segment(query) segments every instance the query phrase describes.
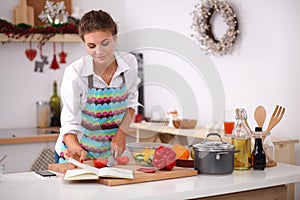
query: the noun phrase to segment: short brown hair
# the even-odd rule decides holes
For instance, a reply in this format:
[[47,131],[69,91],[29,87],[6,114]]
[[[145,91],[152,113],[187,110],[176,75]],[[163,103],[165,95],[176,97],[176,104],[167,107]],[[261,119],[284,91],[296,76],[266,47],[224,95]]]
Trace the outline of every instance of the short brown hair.
[[107,12],[100,10],[97,11],[93,10],[88,12],[81,18],[79,25],[79,34],[80,38],[84,41],[84,35],[95,31],[106,31],[111,32],[113,36],[118,34],[118,27],[114,20],[112,18]]

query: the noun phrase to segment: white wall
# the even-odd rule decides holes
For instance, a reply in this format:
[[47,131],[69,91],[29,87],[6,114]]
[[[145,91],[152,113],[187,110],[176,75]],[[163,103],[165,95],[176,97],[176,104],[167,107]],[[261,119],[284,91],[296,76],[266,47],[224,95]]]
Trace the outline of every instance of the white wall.
[[[231,55],[217,56],[209,56],[217,69],[223,82],[226,100],[226,107],[242,107],[247,108],[250,126],[255,127],[253,114],[256,106],[261,104],[267,108],[267,117],[270,117],[276,104],[286,106],[286,113],[280,124],[274,128],[272,134],[284,137],[299,138],[298,114],[300,110],[300,92],[298,88],[300,81],[298,77],[300,73],[299,64],[300,58],[298,54],[300,50],[300,25],[298,21],[299,17],[300,2],[296,0],[285,1],[281,0],[247,0],[241,1],[227,0],[232,6],[237,14],[241,32]],[[58,71],[47,70],[44,74],[33,73],[33,63],[28,61],[24,56],[24,52],[28,44],[11,43],[0,46],[0,84],[1,97],[0,107],[1,113],[0,128],[19,127],[29,127],[35,125],[35,107],[34,102],[39,99],[48,99],[52,91],[52,81],[56,78],[60,83],[64,66]],[[201,1],[193,0],[188,1],[172,0],[161,1],[157,0],[148,1],[144,0],[102,1],[91,0],[87,1],[74,0],[72,5],[82,7],[84,11],[102,8],[110,12],[119,23],[121,32],[142,28],[160,28],[172,30],[185,35],[189,37],[193,32],[190,27],[192,22],[191,15],[195,5]],[[176,62],[167,55],[157,55],[157,52],[145,52],[145,65],[156,63],[166,66],[172,66],[176,70],[186,66],[180,62]],[[65,44],[65,50],[68,54],[68,64],[85,53],[82,44]],[[8,1],[0,0],[1,5],[0,12],[0,17],[5,19],[12,20],[12,6],[17,4],[17,0]],[[203,88],[203,104],[203,115],[199,116],[204,124],[209,121],[211,114],[210,107],[206,108],[210,94]],[[154,104],[160,101],[152,93],[147,95],[146,103]],[[161,101],[168,109],[175,104],[173,99],[165,97]],[[52,46],[48,43],[43,52],[52,60]],[[296,145],[296,163],[300,166],[300,146]],[[214,26],[222,25],[218,20]],[[164,103],[169,99],[170,103]]]

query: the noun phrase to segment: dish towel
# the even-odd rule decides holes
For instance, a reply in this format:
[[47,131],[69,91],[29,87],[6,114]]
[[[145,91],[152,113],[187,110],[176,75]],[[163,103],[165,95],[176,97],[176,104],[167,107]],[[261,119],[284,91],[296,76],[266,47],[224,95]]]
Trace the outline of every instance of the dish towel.
[[48,165],[54,163],[54,150],[53,150],[48,147],[46,147],[41,153],[37,160],[34,163],[31,169],[33,170],[31,171],[46,170],[48,169]]

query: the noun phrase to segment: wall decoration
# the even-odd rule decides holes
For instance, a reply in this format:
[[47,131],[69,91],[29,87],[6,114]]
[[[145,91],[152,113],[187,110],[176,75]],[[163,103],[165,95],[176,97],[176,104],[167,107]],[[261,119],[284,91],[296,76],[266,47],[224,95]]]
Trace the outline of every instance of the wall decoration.
[[[46,0],[27,0],[27,2],[28,6],[32,6],[34,9],[34,18],[35,26],[41,26],[45,24],[45,23],[40,20],[38,16],[45,8],[45,6]],[[65,11],[71,15],[72,13],[72,0],[51,0],[51,2],[56,3],[60,2],[64,2],[65,10]]]
[[68,53],[64,52],[64,44],[65,43],[61,42],[61,52],[58,54],[60,59],[59,63],[64,64],[66,63],[66,60],[67,54]]
[[48,57],[43,55],[42,50],[42,46],[38,47],[40,48],[40,59],[41,57],[42,61],[35,61],[35,65],[34,72],[43,72],[43,69],[44,65],[49,63],[48,61]]
[[32,49],[32,44],[30,40],[29,45],[29,49],[26,49],[25,52],[26,57],[31,61],[36,57],[37,51],[34,49]]
[[24,23],[15,25],[5,20],[1,19],[0,20],[0,33],[4,33],[7,37],[7,41],[2,41],[2,44],[7,43],[8,43],[13,39],[19,39],[24,38],[24,41],[31,36],[35,34],[40,34],[40,38],[38,39],[41,47],[43,45],[52,37],[56,35],[54,34],[78,34],[78,29],[77,25],[67,23],[63,24],[56,25],[52,25],[44,27],[39,26],[31,27],[30,25],[22,24]]
[[56,44],[57,43],[53,42],[53,59],[51,64],[50,69],[57,70],[55,69],[59,69],[59,67],[56,57]]
[[[201,4],[197,4],[194,11],[192,13],[193,17],[193,21],[192,28],[196,33],[196,34],[191,35],[197,39],[201,46],[201,47],[206,53],[216,55],[223,55],[231,52],[233,44],[236,40],[239,33],[237,17],[230,5],[221,0],[204,0]],[[221,14],[224,20],[228,27],[224,35],[220,39],[216,39],[212,31],[212,27],[210,23],[211,19],[214,14]]]
[[55,24],[55,25],[59,24],[63,24],[67,22],[68,20],[68,16],[69,16],[68,12],[65,11],[65,5],[63,1],[57,2],[55,3],[51,1],[46,1],[45,3],[44,10],[42,10],[38,17],[39,17],[40,20],[46,24]]

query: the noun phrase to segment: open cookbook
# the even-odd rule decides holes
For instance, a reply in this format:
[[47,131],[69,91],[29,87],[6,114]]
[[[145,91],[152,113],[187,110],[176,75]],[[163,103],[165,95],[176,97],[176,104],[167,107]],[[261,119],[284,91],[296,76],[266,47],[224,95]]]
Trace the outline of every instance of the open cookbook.
[[69,157],[68,162],[69,162],[81,168],[82,169],[75,169],[67,170],[63,178],[63,180],[96,180],[100,177],[119,178],[129,179],[133,179],[134,178],[133,171],[128,169],[123,169],[111,167],[104,167],[99,169],[80,162],[74,159],[70,158]]

